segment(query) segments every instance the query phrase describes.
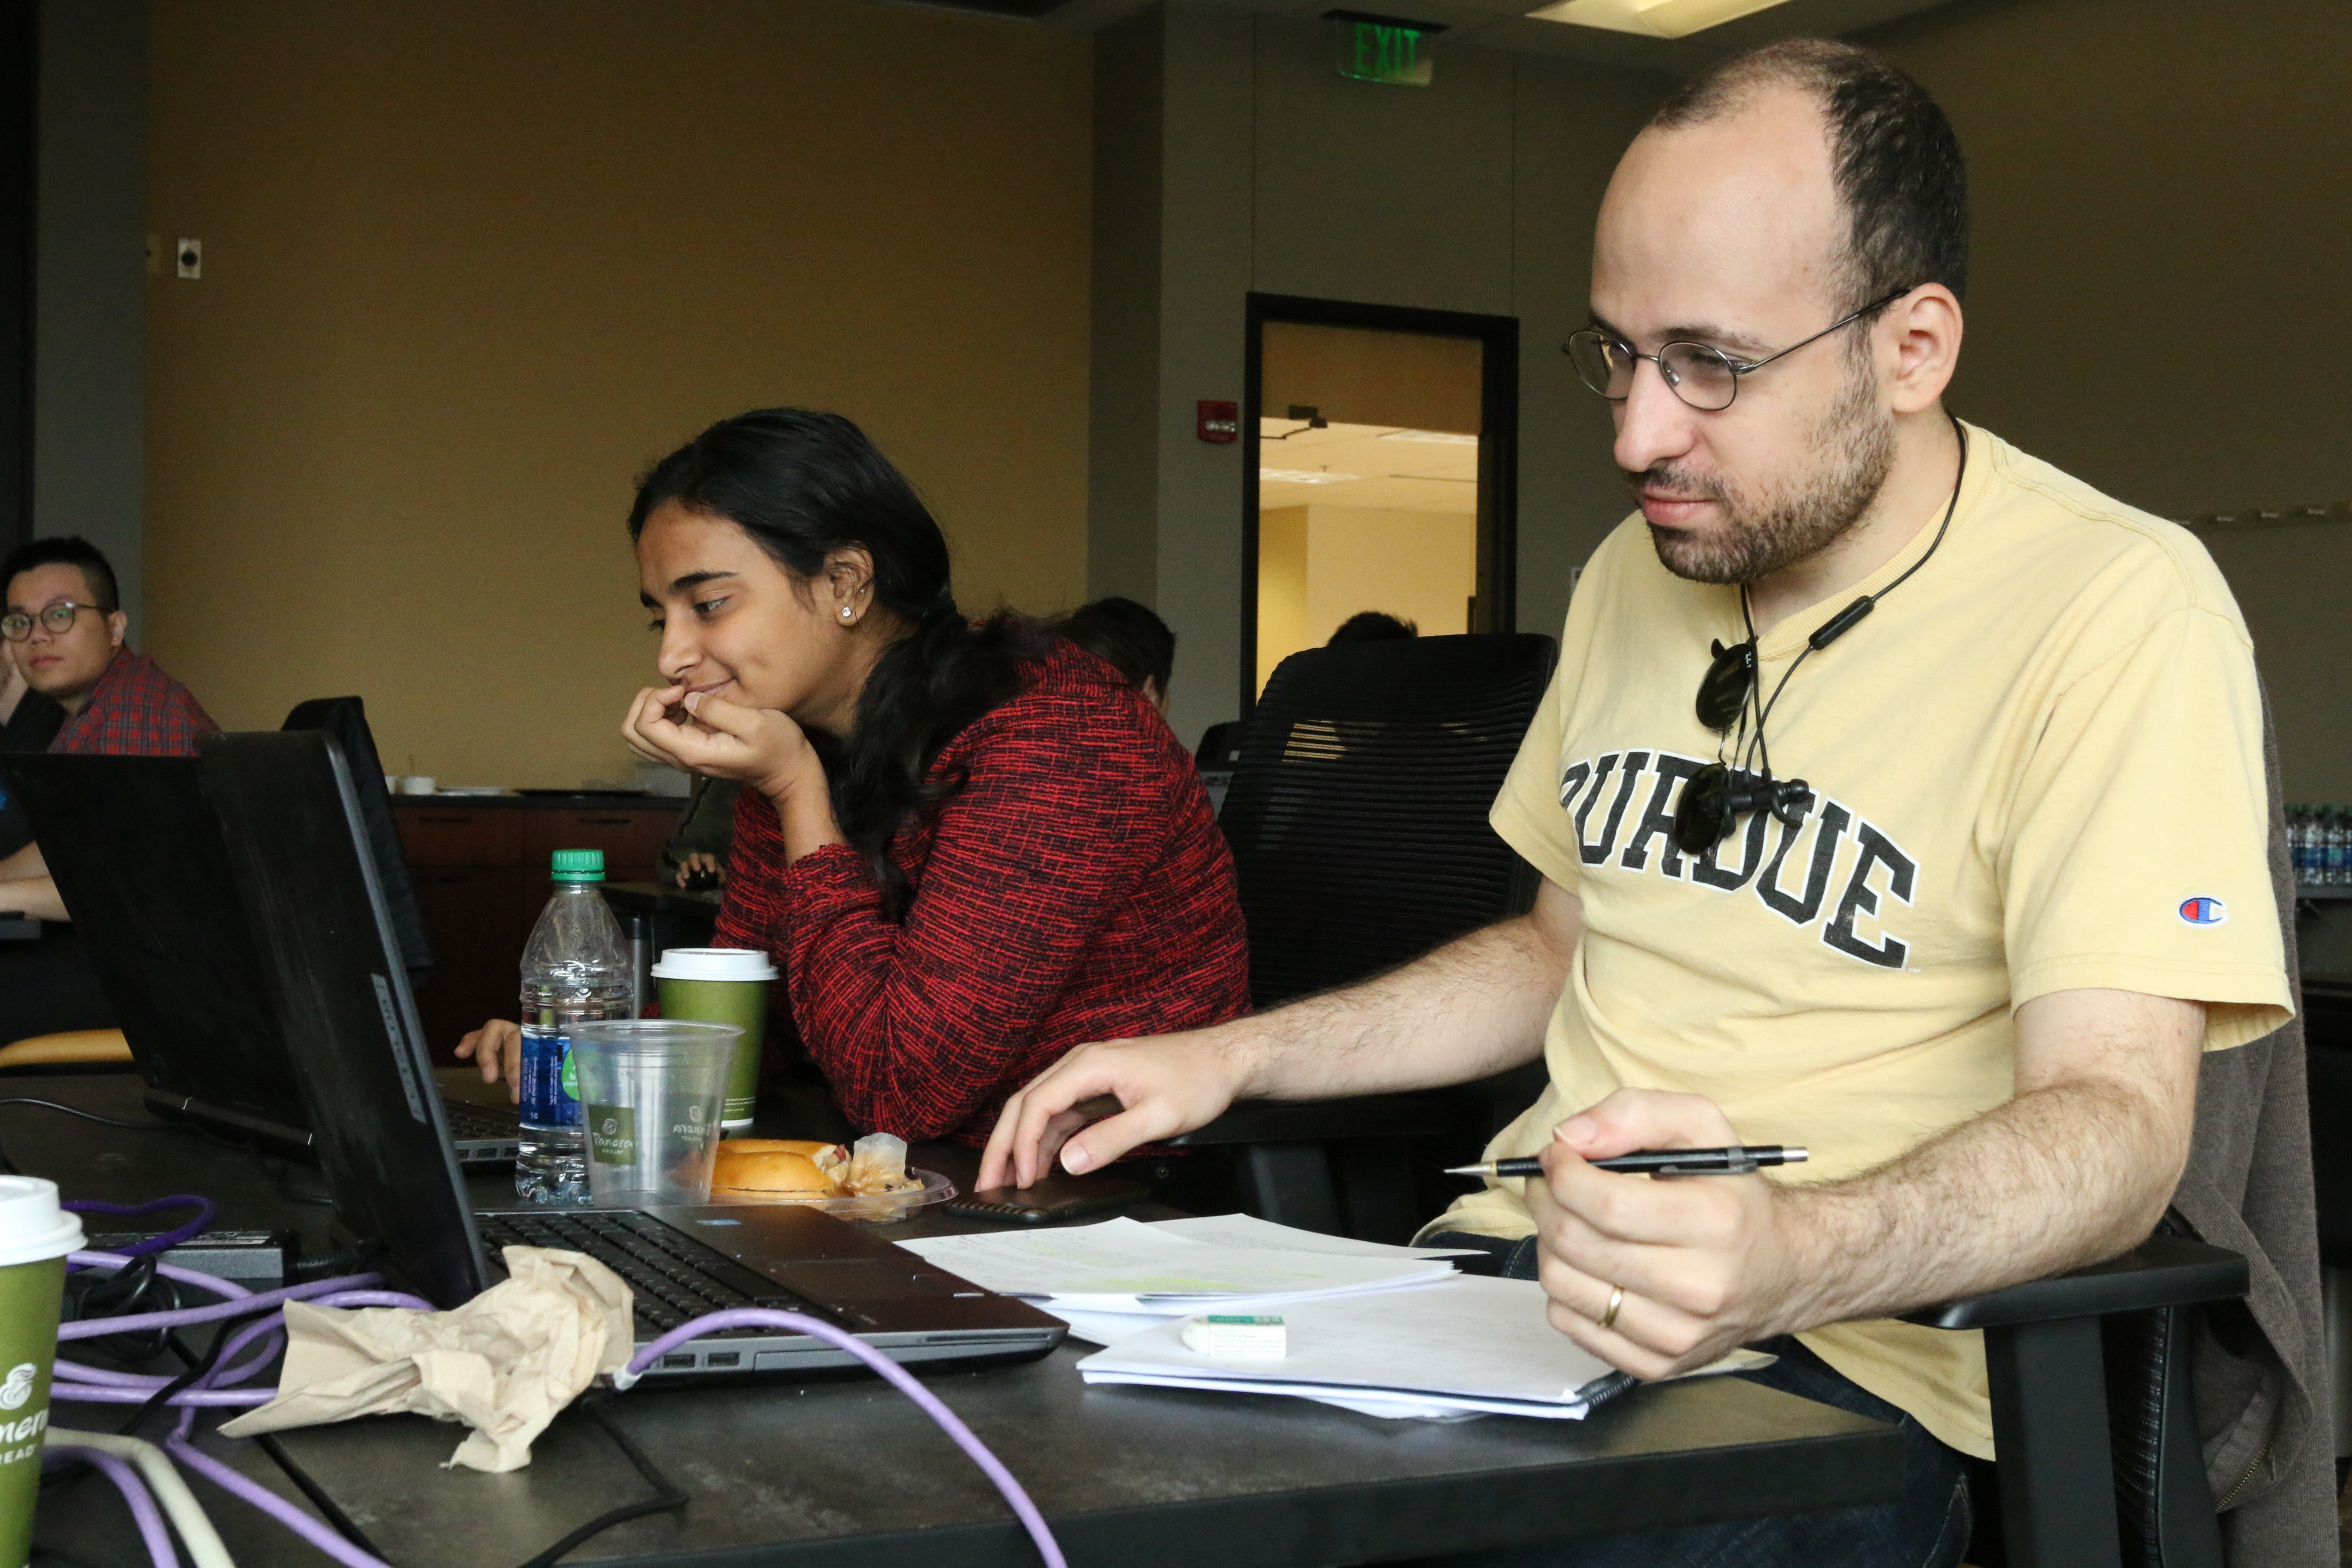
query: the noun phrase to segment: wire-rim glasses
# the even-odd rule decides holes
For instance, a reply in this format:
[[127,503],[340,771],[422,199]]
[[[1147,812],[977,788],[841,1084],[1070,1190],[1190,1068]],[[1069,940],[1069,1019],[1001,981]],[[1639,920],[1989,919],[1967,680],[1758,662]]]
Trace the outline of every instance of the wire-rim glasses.
[[34,613],[12,612],[0,616],[0,636],[12,642],[22,642],[28,639],[37,618],[54,635],[62,636],[71,628],[79,613],[85,610],[100,613],[96,605],[60,600]]
[[1729,407],[1736,398],[1740,378],[1878,312],[1911,290],[1906,287],[1853,311],[1813,335],[1764,358],[1744,362],[1706,343],[1679,340],[1667,342],[1654,354],[1642,354],[1615,334],[1590,327],[1571,334],[1563,345],[1584,384],[1596,394],[1614,403],[1628,399],[1640,362],[1655,363],[1664,383],[1687,405],[1701,411],[1718,411]]

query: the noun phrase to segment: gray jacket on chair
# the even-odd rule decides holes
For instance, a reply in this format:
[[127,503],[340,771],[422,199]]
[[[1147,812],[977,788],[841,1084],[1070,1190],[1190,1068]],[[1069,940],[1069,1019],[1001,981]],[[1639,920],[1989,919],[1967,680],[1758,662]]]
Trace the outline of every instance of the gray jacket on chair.
[[[2229,1562],[2242,1568],[2336,1568],[2338,1554],[2331,1422],[2312,1178],[2303,1025],[2299,1017],[2259,1041],[2202,1058],[2192,1152],[2174,1198],[2173,1212],[2201,1240],[2242,1253],[2249,1260],[2252,1286],[2246,1300],[2209,1310],[2193,1357],[2200,1429]],[[2265,751],[2272,817],[2271,862],[2284,927],[2285,963],[2291,981],[2297,972],[2293,879],[2281,810],[2277,755],[2265,711]]]

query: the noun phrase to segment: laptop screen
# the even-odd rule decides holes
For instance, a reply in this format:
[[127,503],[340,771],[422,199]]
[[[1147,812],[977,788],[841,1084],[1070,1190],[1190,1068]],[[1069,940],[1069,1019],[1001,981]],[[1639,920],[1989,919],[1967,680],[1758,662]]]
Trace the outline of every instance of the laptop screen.
[[308,1122],[267,997],[261,961],[238,900],[223,835],[194,758],[21,754],[5,759],[44,856],[145,1079],[155,1089],[299,1134]]
[[201,740],[203,779],[218,814],[236,884],[257,937],[266,980],[287,1038],[324,1174],[343,1224],[403,1282],[444,1308],[459,1306],[487,1285],[483,1260],[393,928],[371,858],[350,772],[330,736],[314,731],[217,734]]

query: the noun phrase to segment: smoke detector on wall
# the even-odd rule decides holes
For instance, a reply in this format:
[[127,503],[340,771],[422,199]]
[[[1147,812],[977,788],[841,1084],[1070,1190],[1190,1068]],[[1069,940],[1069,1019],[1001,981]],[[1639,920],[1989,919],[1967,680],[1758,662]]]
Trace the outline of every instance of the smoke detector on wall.
[[1532,18],[1666,38],[1679,38],[1773,7],[1783,0],[1558,0],[1552,4],[1527,14]]

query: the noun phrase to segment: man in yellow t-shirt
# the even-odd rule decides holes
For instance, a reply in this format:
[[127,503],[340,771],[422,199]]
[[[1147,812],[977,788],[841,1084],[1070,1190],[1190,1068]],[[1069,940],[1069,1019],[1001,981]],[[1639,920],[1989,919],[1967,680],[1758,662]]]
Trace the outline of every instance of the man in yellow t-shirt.
[[[1545,878],[1535,909],[1377,981],[1212,1030],[1081,1048],[1007,1106],[981,1182],[1031,1181],[1055,1154],[1074,1171],[1209,1121],[1236,1097],[1316,1098],[1458,1082],[1545,1055],[1550,1087],[1488,1152],[1543,1155],[1543,1178],[1503,1182],[1454,1205],[1434,1228],[1496,1239],[1508,1265],[1541,1279],[1558,1329],[1639,1377],[1667,1376],[1759,1341],[1782,1354],[1781,1385],[1904,1423],[1909,1445],[1902,1504],[1544,1550],[1527,1563],[1952,1563],[1967,1540],[1958,1455],[1992,1453],[1980,1342],[1890,1321],[1901,1310],[2074,1267],[2135,1245],[2163,1213],[2188,1156],[2200,1053],[2248,1043],[2287,1020],[2290,998],[2267,863],[2260,706],[2249,639],[2224,583],[2194,540],[1947,416],[1941,399],[1960,350],[1966,246],[1965,175],[1950,127],[1917,84],[1859,48],[1802,40],[1728,61],[1679,91],[1620,162],[1596,226],[1591,327],[1570,341],[1580,374],[1614,406],[1616,458],[1641,506],[1593,555],[1564,627],[1559,668],[1491,819]],[[1633,1149],[1804,1143],[1812,1162],[1766,1176],[1656,1183],[1586,1163]],[[1076,1107],[1107,1094],[1123,1109],[1090,1127]]]

